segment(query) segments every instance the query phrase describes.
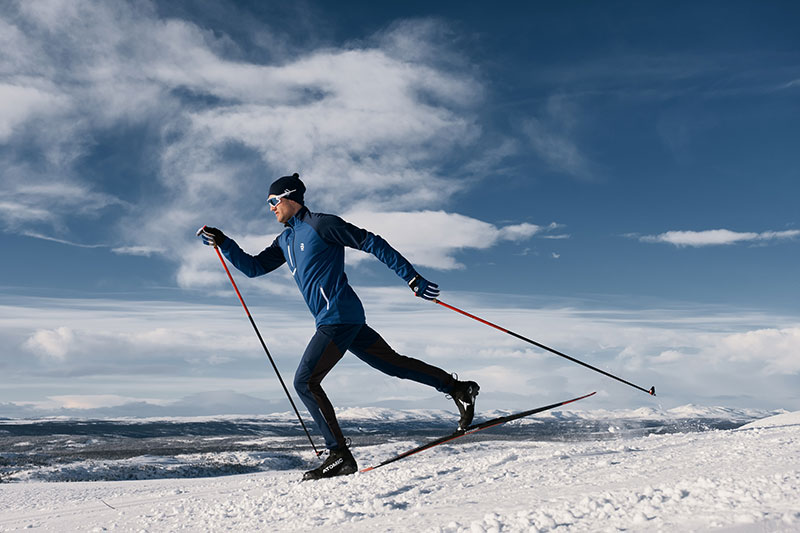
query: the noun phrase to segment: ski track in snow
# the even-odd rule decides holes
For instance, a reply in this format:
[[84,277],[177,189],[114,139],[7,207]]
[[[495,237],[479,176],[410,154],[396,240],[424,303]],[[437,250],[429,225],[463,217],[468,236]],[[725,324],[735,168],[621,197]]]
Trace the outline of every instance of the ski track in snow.
[[[28,482],[0,485],[0,530],[160,532],[165,531],[294,531],[327,530],[363,532],[390,531],[468,532],[603,531],[698,531],[719,530],[731,532],[800,531],[800,416],[793,414],[779,425],[733,430],[656,435],[618,440],[578,442],[483,441],[440,447],[371,472],[315,482],[300,482],[302,468],[213,478],[62,483]],[[372,465],[417,443],[399,442],[353,448],[361,467]],[[308,469],[317,463],[306,455]]]

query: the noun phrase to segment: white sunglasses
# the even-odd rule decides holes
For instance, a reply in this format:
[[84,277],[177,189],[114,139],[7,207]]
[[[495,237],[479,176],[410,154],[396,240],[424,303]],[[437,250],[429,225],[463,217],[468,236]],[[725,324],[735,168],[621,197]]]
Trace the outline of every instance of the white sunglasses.
[[272,197],[267,200],[268,205],[272,207],[276,207],[280,203],[282,198],[285,197],[297,190],[285,190],[285,192],[281,194]]

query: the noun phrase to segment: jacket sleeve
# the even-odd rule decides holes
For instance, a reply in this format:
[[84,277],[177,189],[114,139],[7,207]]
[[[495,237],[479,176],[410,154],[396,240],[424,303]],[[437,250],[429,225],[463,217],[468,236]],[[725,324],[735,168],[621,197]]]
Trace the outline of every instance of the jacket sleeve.
[[372,254],[391,269],[406,282],[411,281],[417,273],[411,263],[381,237],[347,222],[335,215],[326,215],[320,222],[318,229],[320,236],[326,241],[357,249]]
[[230,262],[239,270],[247,276],[252,278],[266,274],[280,267],[286,261],[277,238],[273,242],[270,246],[265,249],[256,256],[253,256],[243,251],[234,240],[229,237],[220,246],[221,251]]

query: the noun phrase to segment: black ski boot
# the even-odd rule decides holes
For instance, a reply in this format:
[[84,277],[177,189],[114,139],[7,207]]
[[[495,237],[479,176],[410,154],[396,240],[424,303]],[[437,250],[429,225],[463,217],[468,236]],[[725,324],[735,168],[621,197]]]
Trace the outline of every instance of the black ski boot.
[[348,447],[343,445],[341,448],[330,450],[328,458],[318,468],[305,472],[302,480],[313,480],[343,475],[354,474],[357,470],[357,464]]
[[457,381],[455,386],[449,393],[455,402],[460,413],[460,417],[458,431],[464,431],[471,425],[474,415],[475,399],[479,393],[480,388],[478,384],[472,381]]

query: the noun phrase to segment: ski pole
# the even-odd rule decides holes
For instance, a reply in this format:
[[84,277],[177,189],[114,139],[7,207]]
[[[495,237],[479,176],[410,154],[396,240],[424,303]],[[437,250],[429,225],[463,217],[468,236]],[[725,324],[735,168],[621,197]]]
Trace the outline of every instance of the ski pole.
[[433,299],[433,302],[443,306],[498,330],[543,349],[609,377],[649,394],[655,396],[655,388],[653,385],[649,390],[634,384],[612,374],[569,356],[561,352],[516,333],[483,319],[471,314],[456,307],[448,304],[437,299]]
[[264,341],[248,308],[245,303],[218,247],[213,246],[226,272],[254,330],[273,368],[302,427],[313,449],[318,457],[322,452],[317,449],[288,390],[274,361]]

